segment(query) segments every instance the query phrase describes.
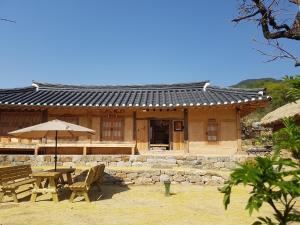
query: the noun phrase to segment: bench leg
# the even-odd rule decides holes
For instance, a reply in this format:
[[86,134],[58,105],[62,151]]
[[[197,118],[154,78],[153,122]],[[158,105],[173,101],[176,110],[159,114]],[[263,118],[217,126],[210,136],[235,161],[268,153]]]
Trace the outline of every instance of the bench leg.
[[11,190],[11,194],[15,203],[18,203],[19,202],[17,196],[16,192],[15,191],[14,189],[12,192]]
[[58,202],[59,202],[58,195],[57,193],[52,193],[52,197],[53,201]]
[[31,200],[30,198],[31,202],[35,202],[37,197],[37,193],[32,193],[31,196]]
[[75,192],[77,191],[72,191],[69,201],[72,202],[73,202],[75,198],[77,193]]
[[0,192],[0,202],[2,202],[4,197],[4,192]]
[[40,187],[41,185],[42,178],[38,177],[33,185],[34,186],[32,192],[31,197],[31,201],[34,202],[35,202],[38,194],[37,191]]
[[89,202],[90,202],[90,199],[88,195],[88,192],[84,191],[86,192],[83,192],[83,195],[86,201]]

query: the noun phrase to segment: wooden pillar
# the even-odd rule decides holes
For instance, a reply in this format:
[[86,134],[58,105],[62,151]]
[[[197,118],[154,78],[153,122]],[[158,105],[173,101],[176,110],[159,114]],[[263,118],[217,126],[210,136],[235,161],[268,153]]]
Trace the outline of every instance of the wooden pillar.
[[189,140],[188,125],[188,110],[186,109],[184,109],[184,137],[185,149],[186,153],[189,153]]
[[36,144],[34,151],[34,155],[38,155],[39,146],[37,145]]
[[[91,129],[92,129],[92,117],[90,113],[88,111],[87,114],[87,127]],[[92,143],[92,135],[88,135],[88,137],[87,135],[89,143]]]
[[135,145],[132,149],[132,152],[131,152],[133,156],[135,154],[135,150],[137,145],[137,131],[136,116],[136,111],[134,111],[133,114],[133,127],[132,138],[135,143]]
[[83,155],[87,155],[87,147],[85,145],[83,148]]
[[170,141],[169,145],[169,149],[172,150],[174,150],[173,140],[173,136],[174,132],[173,134],[174,130],[173,125],[173,120],[170,120],[169,123],[169,143]]
[[242,147],[241,132],[241,127],[240,112],[240,108],[236,108],[236,126],[237,130],[236,128],[237,132],[237,151],[242,151]]
[[136,132],[137,127],[136,122],[136,111],[134,111],[133,114],[133,128],[132,137],[133,141],[136,141],[136,135],[137,137]]

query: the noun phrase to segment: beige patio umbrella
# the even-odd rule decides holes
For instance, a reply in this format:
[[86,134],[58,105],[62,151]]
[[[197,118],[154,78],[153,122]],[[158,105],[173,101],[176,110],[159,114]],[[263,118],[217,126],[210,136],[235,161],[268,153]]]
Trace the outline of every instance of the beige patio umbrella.
[[95,131],[88,128],[77,125],[56,119],[51,121],[39,124],[25,128],[10,132],[9,134],[20,138],[44,138],[46,137],[55,138],[55,169],[56,171],[57,163],[57,140],[59,137],[70,138],[81,136],[91,135],[95,135]]

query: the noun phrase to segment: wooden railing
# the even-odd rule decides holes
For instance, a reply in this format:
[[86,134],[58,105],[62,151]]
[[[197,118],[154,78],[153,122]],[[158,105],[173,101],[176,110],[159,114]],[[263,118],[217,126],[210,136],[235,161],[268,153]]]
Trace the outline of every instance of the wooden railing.
[[[74,148],[83,148],[83,153],[85,156],[87,152],[87,148],[130,148],[132,154],[135,154],[136,142],[134,141],[131,142],[119,141],[110,142],[106,141],[94,141],[90,139],[76,141],[72,140],[60,139],[58,142],[58,147],[69,148],[73,147]],[[35,154],[38,154],[40,148],[54,148],[54,139],[22,139],[7,137],[0,137],[0,148],[5,149],[30,149],[34,150]]]

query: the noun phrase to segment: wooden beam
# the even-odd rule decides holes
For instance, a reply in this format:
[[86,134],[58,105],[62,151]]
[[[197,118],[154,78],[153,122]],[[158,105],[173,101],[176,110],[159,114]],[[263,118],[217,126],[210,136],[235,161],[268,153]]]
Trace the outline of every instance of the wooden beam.
[[185,150],[188,154],[189,150],[189,145],[188,141],[189,139],[188,126],[188,110],[186,109],[184,109],[184,138],[185,146]]

